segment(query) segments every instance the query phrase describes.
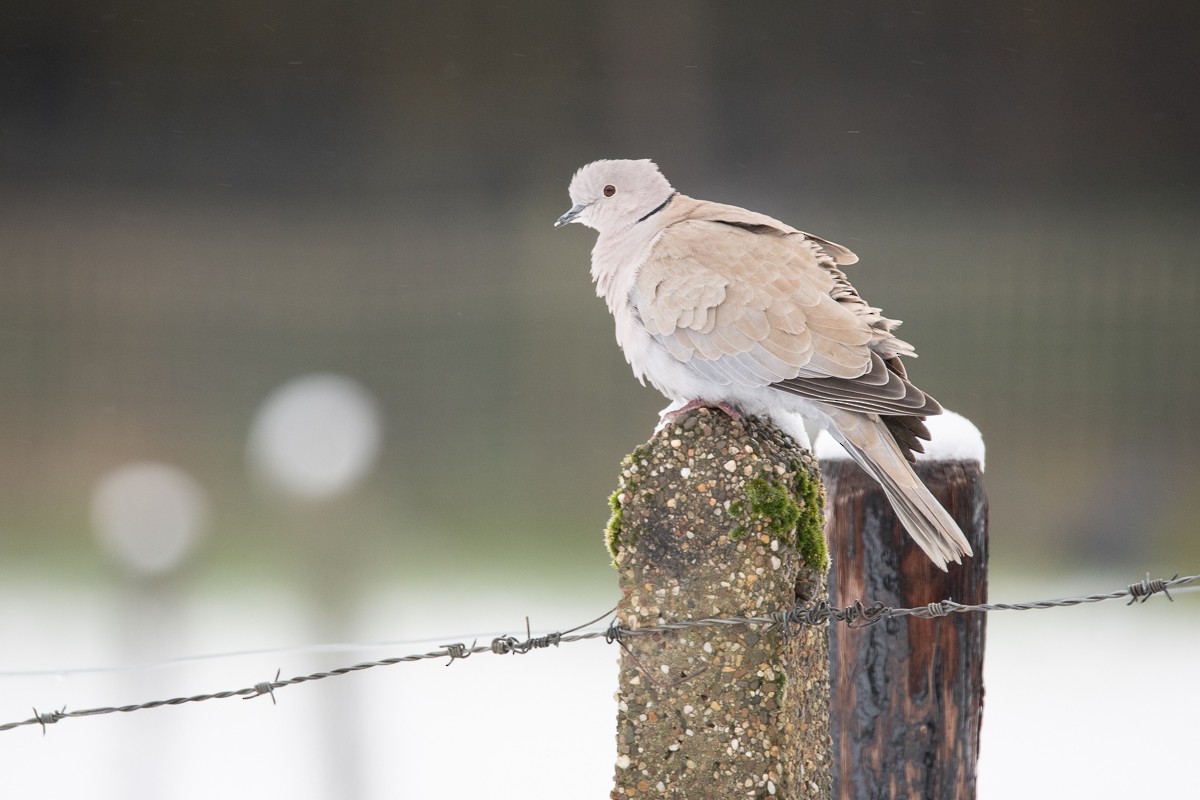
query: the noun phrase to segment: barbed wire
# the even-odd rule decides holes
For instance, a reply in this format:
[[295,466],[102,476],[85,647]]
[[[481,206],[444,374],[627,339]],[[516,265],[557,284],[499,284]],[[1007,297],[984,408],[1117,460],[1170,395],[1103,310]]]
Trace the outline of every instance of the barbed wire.
[[62,678],[87,675],[120,674],[169,669],[196,665],[208,662],[250,657],[275,656],[345,655],[357,652],[378,651],[382,649],[425,644],[436,639],[450,639],[459,640],[484,638],[493,635],[493,631],[426,637],[382,640],[369,642],[331,642],[248,649],[218,651],[117,665],[95,665],[61,668],[40,668],[0,670],[0,681],[9,678],[34,678],[43,677]]
[[388,658],[282,679],[278,669],[273,680],[260,682],[250,687],[125,705],[72,710],[62,709],[42,712],[33,707],[33,717],[0,725],[0,732],[27,726],[40,726],[44,735],[47,727],[64,719],[123,713],[237,697],[248,700],[268,695],[275,704],[275,689],[337,677],[375,668],[422,660],[447,658],[446,666],[475,654],[489,652],[499,655],[517,655],[579,641],[602,639],[611,643],[637,637],[691,629],[724,626],[762,625],[778,629],[843,623],[851,627],[864,627],[885,619],[906,617],[937,618],[956,613],[1038,610],[1059,607],[1068,607],[1129,597],[1128,605],[1145,602],[1156,593],[1173,600],[1170,591],[1200,581],[1200,575],[1176,576],[1170,579],[1145,579],[1119,590],[1098,594],[1021,603],[962,604],[949,600],[912,608],[892,608],[879,603],[866,604],[860,601],[840,609],[822,601],[762,616],[695,619],[635,628],[622,627],[615,618],[606,629],[588,631],[584,629],[615,613],[616,608],[573,628],[536,637],[530,635],[527,617],[525,640],[506,635],[493,638],[489,644],[451,643],[433,651]]

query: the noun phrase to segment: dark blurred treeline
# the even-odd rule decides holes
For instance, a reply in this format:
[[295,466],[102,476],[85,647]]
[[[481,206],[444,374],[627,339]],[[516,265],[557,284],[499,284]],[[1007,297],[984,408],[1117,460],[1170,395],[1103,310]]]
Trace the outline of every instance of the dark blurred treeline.
[[[923,356],[911,368],[920,385],[977,423],[987,437],[997,565],[1070,561],[1175,568],[1197,555],[1200,348],[1191,328],[1200,289],[1197,264],[1200,170],[1200,5],[1193,3],[459,3],[69,3],[7,3],[0,14],[0,539],[5,562],[48,571],[92,562],[87,496],[105,470],[134,459],[176,463],[208,489],[215,515],[199,568],[330,568],[329,537],[347,570],[435,574],[447,564],[521,563],[539,581],[551,562],[609,579],[599,536],[618,460],[649,433],[662,400],[633,381],[613,341],[609,317],[588,286],[586,231],[552,231],[572,170],[596,157],[654,157],[681,191],[759,209],[852,247],[863,259],[851,276],[867,298],[907,322],[903,332]],[[343,373],[370,389],[382,406],[387,436],[377,468],[356,494],[318,509],[289,509],[257,492],[245,472],[245,435],[257,406],[280,383],[315,370]]]
[[1200,114],[1194,101],[1200,58],[1200,7],[1193,3],[759,3],[738,6],[722,3],[172,2],[11,3],[0,19],[3,101],[2,167],[10,179],[155,187],[231,186],[255,191],[394,191],[399,187],[481,186],[501,195],[531,182],[530,163],[554,162],[576,152],[669,154],[677,169],[718,175],[775,173],[788,187],[945,182],[1014,189],[1113,186],[1189,187],[1200,163]]

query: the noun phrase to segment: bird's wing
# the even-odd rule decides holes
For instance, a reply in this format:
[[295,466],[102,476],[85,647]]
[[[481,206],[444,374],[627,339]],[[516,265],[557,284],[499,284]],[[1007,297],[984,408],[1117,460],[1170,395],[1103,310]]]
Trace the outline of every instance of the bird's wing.
[[639,270],[630,298],[643,325],[676,359],[721,385],[773,388],[850,410],[890,415],[919,416],[940,412],[937,402],[908,382],[901,368],[891,366],[897,355],[912,354],[912,348],[889,333],[894,324],[861,300],[819,242],[791,228],[788,232],[738,219],[732,222],[690,218],[668,226]]
[[816,246],[819,255],[833,266],[845,266],[857,263],[859,257],[846,247],[806,232],[798,230],[770,216],[735,206],[707,201],[701,201],[678,194],[675,204],[680,207],[683,214],[687,219],[716,221],[728,225],[740,227],[753,232],[781,235],[790,234],[804,239]]

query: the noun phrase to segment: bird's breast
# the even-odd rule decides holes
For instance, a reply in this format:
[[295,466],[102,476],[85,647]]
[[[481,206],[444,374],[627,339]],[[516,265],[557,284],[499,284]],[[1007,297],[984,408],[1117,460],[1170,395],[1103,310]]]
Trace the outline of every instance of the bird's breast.
[[591,273],[598,295],[604,298],[610,311],[615,315],[619,307],[627,303],[639,270],[649,257],[654,246],[662,234],[662,230],[648,229],[644,231],[624,231],[621,235],[601,233],[592,251]]
[[663,230],[646,229],[646,234],[631,235],[629,231],[620,236],[601,234],[592,252],[592,275],[599,296],[603,297],[614,319],[616,339],[636,378],[644,384],[648,382],[669,398],[690,400],[703,396],[702,383],[697,374],[685,364],[676,359],[644,326],[637,311],[635,286],[640,267],[647,261]]
[[671,400],[689,400],[709,397],[712,393],[709,384],[694,370],[673,356],[667,348],[647,330],[640,319],[632,296],[627,296],[626,301],[618,305],[613,311],[617,341],[636,378],[644,384],[648,382]]

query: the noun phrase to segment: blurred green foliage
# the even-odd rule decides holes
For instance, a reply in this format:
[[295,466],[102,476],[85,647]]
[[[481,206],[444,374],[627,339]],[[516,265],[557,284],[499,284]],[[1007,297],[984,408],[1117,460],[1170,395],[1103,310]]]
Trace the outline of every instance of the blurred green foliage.
[[[752,15],[715,3],[485,4],[311,3],[34,7],[0,29],[0,247],[0,556],[7,566],[61,576],[108,575],[87,530],[90,489],[104,472],[129,460],[163,459],[192,473],[210,492],[214,523],[192,573],[307,580],[334,590],[367,580],[428,579],[449,571],[502,568],[521,581],[609,580],[601,535],[620,458],[648,435],[664,400],[633,382],[587,276],[589,232],[553,230],[573,169],[597,157],[653,156],[683,193],[750,206],[853,248],[863,259],[850,274],[867,299],[907,322],[901,333],[918,347],[915,381],[979,425],[988,443],[994,562],[1001,568],[1068,561],[1173,570],[1197,559],[1200,465],[1196,336],[1200,139],[1196,4],[1160,3],[1130,18],[1081,2],[1022,8],[939,3],[871,10],[841,5],[757,4]],[[258,404],[280,383],[313,370],[346,374],[381,401],[387,433],[381,461],[364,485],[338,501],[300,506],[257,488],[246,472],[245,436]]]

